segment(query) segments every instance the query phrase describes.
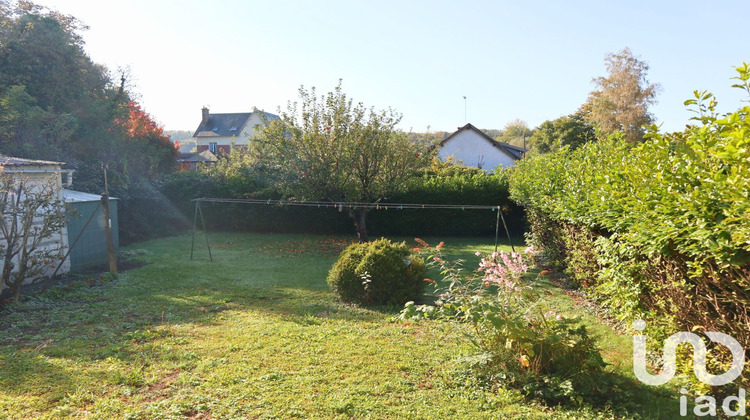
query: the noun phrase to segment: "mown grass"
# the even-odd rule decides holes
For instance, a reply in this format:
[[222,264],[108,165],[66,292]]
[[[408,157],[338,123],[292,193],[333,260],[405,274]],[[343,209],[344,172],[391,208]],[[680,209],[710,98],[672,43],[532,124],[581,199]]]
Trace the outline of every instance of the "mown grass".
[[[458,359],[474,351],[460,326],[443,322],[399,323],[390,321],[400,308],[361,308],[337,302],[324,280],[339,250],[351,239],[319,236],[230,234],[211,234],[214,262],[209,262],[206,248],[196,250],[194,261],[189,260],[191,237],[185,236],[161,239],[138,245],[137,257],[147,265],[122,274],[115,280],[84,281],[30,296],[0,311],[0,418],[215,418],[540,418],[673,418],[664,403],[677,404],[644,390],[633,391],[634,405],[601,410],[586,408],[549,408],[526,401],[515,391],[483,389]],[[613,365],[613,375],[627,377],[629,342],[598,322],[593,316],[585,319],[603,338],[605,356]],[[451,239],[444,249],[449,256],[467,258],[467,266],[474,266],[474,251],[492,252],[492,240]],[[580,311],[560,290],[549,284],[542,287],[553,294],[552,302],[563,311]]]

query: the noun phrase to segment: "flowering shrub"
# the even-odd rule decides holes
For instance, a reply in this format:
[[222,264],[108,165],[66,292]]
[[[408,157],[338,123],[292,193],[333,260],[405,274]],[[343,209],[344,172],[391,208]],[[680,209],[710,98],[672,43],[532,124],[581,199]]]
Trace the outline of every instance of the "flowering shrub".
[[[485,287],[491,285],[495,285],[507,287],[513,286],[518,280],[521,274],[526,272],[528,268],[521,254],[516,252],[508,253],[500,252],[502,253],[493,252],[489,258],[482,258],[479,265],[479,271],[484,273],[482,278],[485,283]],[[475,254],[481,256],[480,251]]]
[[467,274],[462,261],[450,262],[443,257],[440,245],[434,248],[422,242],[428,263],[439,270],[444,277],[441,282],[435,282],[438,298],[434,305],[417,305],[408,301],[399,318],[405,321],[418,321],[425,318],[437,318],[470,323],[473,331],[472,341],[481,352],[476,365],[480,374],[495,384],[519,389],[526,395],[555,404],[596,399],[597,387],[596,380],[605,365],[593,340],[582,325],[553,311],[545,310],[542,302],[523,278],[528,269],[527,259],[521,253],[493,253],[482,258],[477,269]]

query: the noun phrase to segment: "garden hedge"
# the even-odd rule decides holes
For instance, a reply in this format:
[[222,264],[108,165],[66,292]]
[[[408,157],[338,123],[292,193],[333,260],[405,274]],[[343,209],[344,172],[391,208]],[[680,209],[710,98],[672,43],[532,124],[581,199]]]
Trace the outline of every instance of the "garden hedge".
[[[416,176],[407,183],[402,191],[396,192],[386,199],[390,202],[442,204],[476,204],[501,206],[511,234],[520,235],[524,232],[525,224],[523,209],[509,199],[507,179],[500,175],[493,175],[471,168],[456,166],[438,173],[428,173]],[[253,232],[333,234],[354,234],[354,224],[346,211],[342,212],[332,208],[302,207],[286,207],[242,204],[204,203],[202,207],[210,230],[233,230]],[[408,236],[418,235],[461,236],[494,235],[497,217],[497,213],[489,210],[458,210],[414,209],[394,210],[371,210],[367,217],[367,227],[371,236],[397,235]],[[214,173],[177,173],[164,178],[159,189],[172,203],[181,220],[192,223],[194,204],[191,199],[201,197],[281,199],[278,193],[266,187],[262,179],[250,170],[225,176]]]
[[[724,116],[718,116],[714,109],[715,103],[710,94],[696,92],[696,99],[685,102],[696,106],[700,114],[695,125],[688,126],[684,132],[661,134],[652,126],[644,144],[627,144],[617,136],[591,143],[573,151],[567,149],[525,160],[510,174],[510,196],[527,209],[532,229],[531,240],[545,249],[555,264],[568,270],[578,282],[625,320],[647,318],[664,335],[680,330],[720,330],[733,336],[746,347],[750,347],[750,312],[750,187],[750,106]],[[739,68],[742,88],[748,90],[748,68]]]

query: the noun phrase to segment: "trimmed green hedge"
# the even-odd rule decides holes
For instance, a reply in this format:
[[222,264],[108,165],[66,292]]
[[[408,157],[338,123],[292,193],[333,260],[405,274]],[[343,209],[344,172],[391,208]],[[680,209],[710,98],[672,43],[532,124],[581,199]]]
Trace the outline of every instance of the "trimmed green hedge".
[[[566,149],[522,161],[510,176],[510,196],[527,209],[532,225],[531,240],[547,250],[554,263],[568,270],[581,284],[585,282],[591,292],[629,321],[639,316],[663,325],[664,330],[696,327],[719,330],[731,334],[746,346],[750,346],[750,312],[750,187],[750,106],[722,117],[715,114],[711,94],[697,94],[696,99],[686,102],[697,106],[701,114],[698,125],[688,126],[684,132],[661,134],[653,126],[644,143],[634,147],[615,137],[587,144],[573,151]],[[750,73],[746,66],[739,69],[746,90]]]
[[[442,169],[439,173],[433,172],[413,178],[402,191],[394,194],[386,201],[406,203],[501,205],[511,234],[522,235],[525,225],[523,209],[509,199],[507,179],[500,175],[492,175],[479,170],[457,166]],[[202,207],[209,229],[249,231],[256,232],[354,234],[354,224],[347,211],[340,212],[333,208],[287,207],[241,204],[203,203]],[[368,233],[372,236],[395,235],[424,235],[459,236],[494,235],[497,215],[495,211],[485,210],[390,209],[370,211],[367,216]],[[201,197],[278,199],[280,194],[267,188],[262,180],[249,169],[226,176],[191,172],[171,174],[162,181],[160,191],[171,200],[183,221],[192,222],[195,204],[189,200]]]

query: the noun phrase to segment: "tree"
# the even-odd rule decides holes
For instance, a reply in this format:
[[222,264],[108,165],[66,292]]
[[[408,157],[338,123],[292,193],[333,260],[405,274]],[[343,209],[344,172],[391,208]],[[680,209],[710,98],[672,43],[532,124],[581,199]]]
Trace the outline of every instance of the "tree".
[[503,132],[503,130],[495,129],[481,129],[481,131],[485,133],[488,136],[492,138],[498,138],[502,136]]
[[3,258],[3,266],[0,278],[0,290],[8,286],[14,300],[18,300],[21,286],[26,279],[35,278],[43,274],[62,260],[64,249],[60,246],[52,248],[43,246],[54,235],[61,235],[61,230],[67,224],[65,205],[61,198],[60,189],[54,176],[43,180],[31,182],[27,177],[6,173],[0,173],[0,238],[2,242],[0,248]]
[[[299,89],[300,110],[296,102],[289,104],[287,112],[282,112],[279,120],[270,121],[259,137],[261,156],[268,163],[272,181],[287,197],[300,200],[326,200],[334,202],[376,202],[405,187],[405,182],[429,161],[424,148],[408,140],[407,135],[395,127],[402,117],[391,109],[378,111],[373,108],[368,109],[361,103],[355,104],[343,93],[340,80],[334,91],[318,98],[314,88],[308,90],[303,87]],[[350,210],[360,242],[367,242],[366,217],[368,209],[361,206]]]
[[[173,145],[163,131],[139,105],[132,101],[126,88],[127,76],[124,71],[116,78],[102,66],[93,62],[83,49],[84,43],[79,31],[87,28],[74,17],[51,11],[27,1],[22,1],[13,7],[0,2],[0,126],[0,149],[4,154],[27,158],[63,161],[68,162],[78,173],[76,184],[83,183],[91,166],[97,174],[102,163],[114,171],[112,180],[114,184],[133,175],[147,178],[170,170],[176,157]],[[98,189],[83,185],[84,190]]]
[[541,154],[553,152],[563,147],[567,146],[574,149],[585,143],[595,139],[595,131],[593,127],[587,123],[581,111],[576,113],[553,120],[543,122],[536,130],[533,136],[529,138],[530,150],[530,154]]
[[102,156],[113,155],[121,138],[112,129],[113,119],[126,115],[128,99],[122,83],[115,83],[105,68],[92,62],[83,49],[83,41],[78,32],[86,27],[73,17],[46,10],[29,2],[20,2],[14,7],[0,8],[2,15],[2,27],[0,31],[0,120],[12,122],[0,130],[0,145],[4,154],[36,159],[56,160],[70,162],[89,162],[98,167]]
[[114,123],[123,130],[124,146],[128,148],[125,158],[134,157],[135,159],[126,162],[130,170],[142,174],[153,176],[168,172],[175,166],[179,145],[172,142],[161,126],[135,102],[131,100],[128,104],[128,113],[125,119],[116,119]]
[[137,103],[133,102],[128,87],[127,70],[112,74],[104,66],[94,63],[86,53],[80,32],[86,28],[76,18],[53,11],[26,1],[11,2],[0,0],[0,151],[9,156],[66,162],[67,167],[76,171],[73,188],[86,192],[101,193],[103,189],[102,165],[108,168],[110,193],[121,199],[120,239],[124,241],[136,237],[126,232],[148,233],[155,233],[149,226],[160,226],[159,220],[167,212],[156,203],[160,198],[151,184],[155,178],[172,170],[176,159],[176,150],[163,131]]
[[165,130],[164,133],[166,135],[174,142],[178,151],[183,152],[190,152],[196,150],[196,143],[193,137],[193,131],[179,130]]
[[625,139],[631,143],[641,142],[645,131],[644,126],[650,125],[654,119],[653,115],[647,110],[649,106],[656,103],[655,97],[661,86],[657,84],[650,84],[645,77],[650,66],[634,57],[629,47],[617,53],[610,53],[605,59],[605,65],[609,74],[608,77],[600,77],[593,79],[598,89],[591,92],[584,107],[588,112],[588,122],[606,133],[621,131],[625,134]]
[[502,131],[502,135],[494,137],[495,140],[513,145],[519,147],[524,147],[524,139],[529,137],[533,132],[529,128],[527,123],[520,119],[516,119],[507,123]]
[[450,133],[444,131],[440,131],[420,133],[410,131],[407,135],[410,141],[424,146],[436,150],[439,143],[447,137]]

